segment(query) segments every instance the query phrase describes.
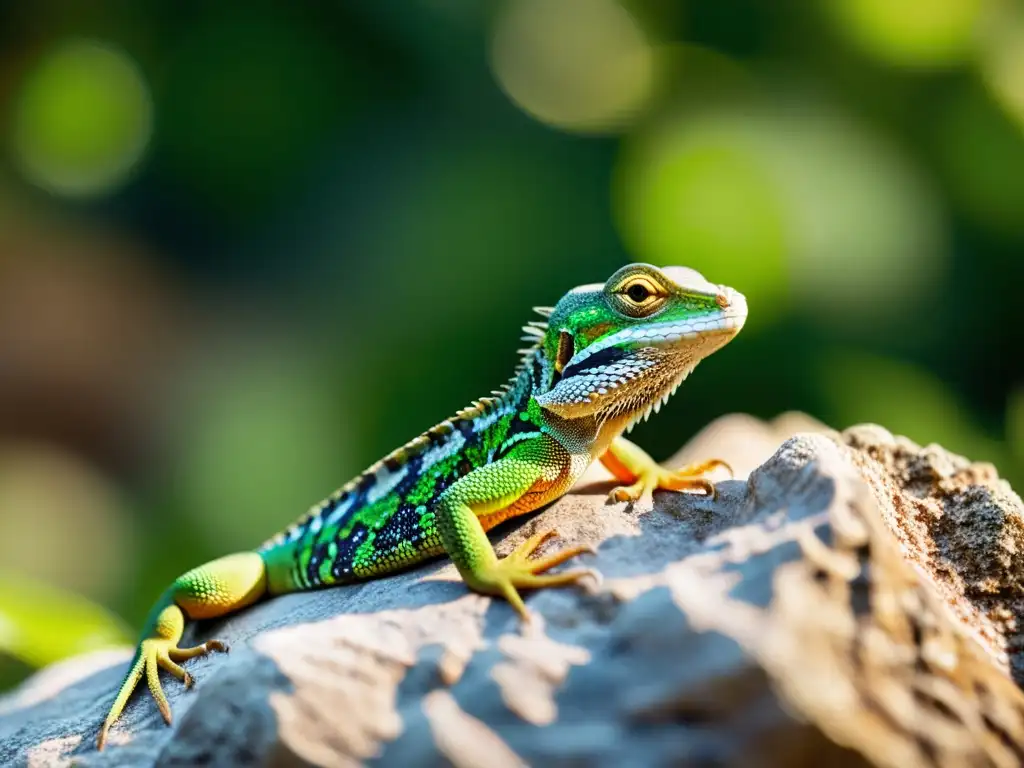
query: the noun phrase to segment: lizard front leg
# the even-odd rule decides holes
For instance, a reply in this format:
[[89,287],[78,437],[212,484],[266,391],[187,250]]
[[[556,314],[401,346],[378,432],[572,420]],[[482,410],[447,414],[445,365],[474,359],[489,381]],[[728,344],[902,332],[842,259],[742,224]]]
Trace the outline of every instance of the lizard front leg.
[[556,533],[551,529],[531,537],[505,558],[498,559],[484,529],[508,517],[531,511],[558,494],[552,492],[557,483],[564,483],[568,465],[568,454],[548,436],[542,436],[522,443],[500,460],[473,470],[442,493],[435,506],[435,515],[443,546],[465,582],[473,591],[504,597],[527,623],[531,619],[518,590],[568,585],[597,573],[590,569],[577,569],[553,575],[542,575],[546,571],[580,554],[594,552],[590,546],[571,547],[547,557],[534,559],[530,557],[541,543]]
[[227,645],[214,639],[193,648],[178,648],[183,633],[186,619],[214,618],[234,612],[253,603],[266,593],[266,574],[262,558],[254,552],[229,555],[192,569],[178,578],[152,609],[140,642],[123,683],[97,737],[97,749],[102,750],[110,727],[119,717],[132,693],[144,675],[159,710],[167,723],[171,724],[171,710],[159,680],[159,670],[163,669],[172,673],[188,687],[192,684],[192,677],[177,663],[216,650],[227,651]]
[[601,463],[619,480],[629,485],[615,487],[609,494],[614,501],[634,501],[643,500],[645,504],[652,500],[654,490],[701,490],[708,496],[714,498],[715,486],[704,476],[720,466],[733,473],[727,462],[715,459],[687,466],[675,471],[665,469],[640,447],[623,437],[617,437],[600,458]]

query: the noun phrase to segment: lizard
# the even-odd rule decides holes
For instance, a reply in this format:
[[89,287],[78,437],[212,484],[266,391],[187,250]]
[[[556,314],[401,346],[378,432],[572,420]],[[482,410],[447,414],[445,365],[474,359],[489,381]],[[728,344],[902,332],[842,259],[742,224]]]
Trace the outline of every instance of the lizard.
[[747,315],[746,297],[730,287],[712,284],[694,269],[629,262],[603,282],[570,289],[553,307],[534,307],[543,320],[525,324],[520,363],[504,387],[462,409],[377,462],[252,551],[229,554],[185,572],[159,597],[147,618],[129,668],[96,738],[99,750],[143,676],[166,724],[171,725],[172,713],[158,674],[162,668],[191,688],[193,679],[180,662],[228,647],[215,639],[193,647],[178,647],[188,621],[222,617],[277,595],[379,578],[446,554],[470,590],[505,599],[526,623],[531,620],[519,590],[571,585],[596,572],[584,567],[548,574],[553,568],[594,548],[574,545],[545,556],[534,556],[540,545],[558,534],[552,529],[533,535],[506,557],[498,558],[486,533],[497,524],[538,509],[565,494],[596,459],[621,483],[609,493],[611,500],[650,503],[655,490],[716,492],[707,474],[727,464],[717,458],[669,471],[623,434],[661,408],[699,362],[728,343],[743,328]]

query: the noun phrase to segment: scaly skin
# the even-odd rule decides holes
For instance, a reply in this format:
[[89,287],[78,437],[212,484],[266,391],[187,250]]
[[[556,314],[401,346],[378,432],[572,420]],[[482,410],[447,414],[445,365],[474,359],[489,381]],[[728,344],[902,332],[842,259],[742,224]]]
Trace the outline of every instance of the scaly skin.
[[744,297],[728,287],[713,285],[691,269],[633,264],[618,270],[606,283],[581,286],[566,294],[555,307],[536,309],[548,322],[532,322],[523,329],[530,344],[513,379],[492,397],[483,398],[385,457],[253,552],[233,554],[200,566],[178,578],[153,607],[128,672],[97,738],[99,750],[143,675],[168,725],[172,716],[157,675],[162,667],[190,686],[193,680],[177,662],[226,647],[215,640],[185,650],[178,647],[187,620],[224,616],[269,596],[381,577],[444,553],[451,558],[469,589],[505,598],[527,622],[530,617],[518,592],[523,589],[572,584],[592,572],[584,568],[548,575],[547,570],[591,549],[573,546],[546,557],[530,558],[536,548],[554,533],[548,530],[531,538],[505,559],[498,559],[485,532],[505,519],[535,510],[564,494],[594,460],[600,460],[623,485],[610,492],[615,501],[649,500],[655,489],[715,491],[704,475],[724,462],[714,460],[670,472],[621,434],[661,405],[703,358],[725,345],[743,326],[747,311]]

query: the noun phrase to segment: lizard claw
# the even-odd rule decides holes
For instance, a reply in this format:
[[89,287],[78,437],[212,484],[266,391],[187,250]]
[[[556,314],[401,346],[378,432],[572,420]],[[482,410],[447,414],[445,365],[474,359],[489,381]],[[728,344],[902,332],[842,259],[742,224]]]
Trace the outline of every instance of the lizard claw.
[[96,743],[98,752],[103,750],[110,727],[119,715],[132,691],[144,675],[151,693],[163,718],[169,726],[172,722],[171,709],[159,677],[159,669],[168,671],[180,680],[186,689],[194,687],[194,677],[183,668],[178,662],[216,651],[227,652],[228,645],[218,640],[211,640],[197,646],[188,648],[178,648],[174,639],[154,637],[142,641],[137,652],[135,661],[112,709],[99,732]]
[[616,487],[609,494],[609,499],[615,502],[633,502],[642,501],[649,506],[653,501],[653,491],[658,490],[685,491],[690,490],[700,490],[707,498],[714,499],[717,494],[714,484],[703,476],[718,468],[725,468],[731,477],[733,473],[732,468],[723,460],[713,459],[700,463],[692,464],[675,471],[668,470],[655,463],[643,468],[633,483],[629,485]]

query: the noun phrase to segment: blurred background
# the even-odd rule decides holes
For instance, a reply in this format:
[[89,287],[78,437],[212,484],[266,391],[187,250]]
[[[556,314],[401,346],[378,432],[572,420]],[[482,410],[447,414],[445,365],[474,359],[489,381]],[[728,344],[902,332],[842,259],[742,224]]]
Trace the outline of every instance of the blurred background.
[[153,600],[173,577],[208,558],[255,545],[386,452],[506,380],[517,362],[519,325],[577,283],[602,281],[627,260],[687,265],[747,293],[752,316],[728,351],[705,363],[658,418],[636,430],[637,440],[663,460],[709,420],[735,410],[766,417],[797,408],[839,428],[867,420],[994,464],[1019,487],[1024,473],[1024,3],[999,0],[776,0],[420,0],[368,3],[38,0],[0,5],[0,689],[65,654],[132,638]]

